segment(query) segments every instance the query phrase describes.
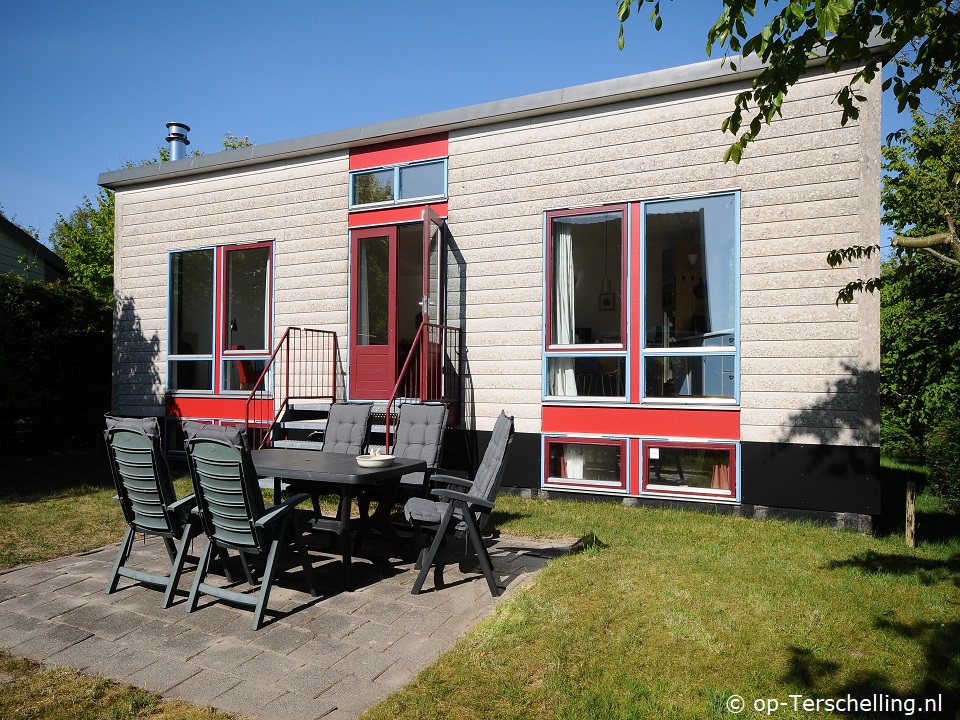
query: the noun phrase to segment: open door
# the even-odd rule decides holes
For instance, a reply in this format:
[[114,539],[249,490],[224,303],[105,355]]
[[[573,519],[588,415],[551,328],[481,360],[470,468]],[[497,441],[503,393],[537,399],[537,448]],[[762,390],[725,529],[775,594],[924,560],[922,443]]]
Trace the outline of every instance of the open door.
[[[423,322],[438,325],[444,322],[443,292],[445,248],[443,219],[428,205],[423,212],[423,249],[424,265],[423,280],[424,296],[421,304],[423,308]],[[432,400],[443,397],[443,379],[444,375],[442,371],[444,332],[425,332],[420,349],[426,354],[419,364],[420,379],[419,384],[421,399]]]
[[[445,252],[443,219],[430,207],[425,207],[420,223],[351,230],[351,291],[349,393],[351,399],[388,400],[391,396],[421,323],[442,324],[444,313],[444,260]],[[430,370],[435,377],[434,366],[442,355],[440,346],[433,343],[426,353],[429,359],[425,364],[418,356],[408,369],[414,379]]]

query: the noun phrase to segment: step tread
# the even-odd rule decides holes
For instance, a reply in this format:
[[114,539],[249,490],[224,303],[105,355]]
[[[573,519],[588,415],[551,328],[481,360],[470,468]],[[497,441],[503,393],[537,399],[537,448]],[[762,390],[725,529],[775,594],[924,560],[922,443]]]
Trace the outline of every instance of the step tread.
[[295,440],[277,440],[272,443],[272,447],[276,448],[297,449],[320,450],[323,445],[323,441]]

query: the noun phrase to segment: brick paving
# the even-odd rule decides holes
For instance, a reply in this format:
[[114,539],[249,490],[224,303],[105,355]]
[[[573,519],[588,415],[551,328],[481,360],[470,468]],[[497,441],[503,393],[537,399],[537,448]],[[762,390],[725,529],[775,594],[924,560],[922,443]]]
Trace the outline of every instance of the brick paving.
[[[435,589],[433,572],[420,596],[409,594],[416,574],[411,564],[376,557],[385,548],[370,541],[370,558],[354,558],[355,592],[346,592],[340,583],[340,559],[328,553],[326,537],[310,544],[321,595],[310,597],[301,574],[280,575],[272,591],[265,625],[257,633],[251,630],[252,611],[203,595],[195,613],[185,613],[186,596],[193,579],[192,564],[183,575],[175,604],[166,611],[158,607],[163,593],[122,577],[117,592],[106,596],[104,589],[118,546],[0,572],[0,646],[15,655],[51,665],[69,666],[196,704],[255,718],[347,720],[355,717],[409,681],[494,608],[495,603],[529,581],[547,561],[573,550],[573,540],[537,541],[503,535],[486,540],[500,586],[507,588],[501,598],[492,598],[475,561],[470,567],[453,551],[459,544],[452,540],[444,558],[441,588]],[[129,566],[165,573],[169,566],[162,542],[153,537],[137,540]],[[191,550],[200,552],[199,538]],[[223,575],[211,582],[227,583]]]

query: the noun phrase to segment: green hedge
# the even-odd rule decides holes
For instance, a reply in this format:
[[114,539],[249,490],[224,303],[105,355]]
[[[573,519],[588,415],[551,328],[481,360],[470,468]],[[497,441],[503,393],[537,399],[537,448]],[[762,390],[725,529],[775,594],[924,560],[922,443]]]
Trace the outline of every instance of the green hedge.
[[53,437],[53,443],[92,442],[110,403],[112,326],[111,311],[85,288],[68,284],[46,284],[10,274],[0,274],[0,443],[9,447],[40,436]]
[[932,431],[928,433],[926,443],[926,463],[929,470],[929,490],[944,500],[951,508],[960,510],[960,418],[954,416],[942,422]]

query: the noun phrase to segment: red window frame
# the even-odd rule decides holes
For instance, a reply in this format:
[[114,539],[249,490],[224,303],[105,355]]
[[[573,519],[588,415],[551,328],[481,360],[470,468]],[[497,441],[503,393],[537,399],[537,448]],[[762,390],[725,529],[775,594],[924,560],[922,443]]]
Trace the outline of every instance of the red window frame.
[[[612,205],[552,211],[546,213],[545,281],[544,326],[544,348],[549,351],[566,351],[571,354],[589,352],[589,354],[610,352],[615,353],[622,353],[627,350],[627,304],[628,292],[627,279],[630,274],[628,266],[629,228],[627,203]],[[619,296],[621,300],[619,309],[620,315],[620,342],[617,346],[612,344],[598,345],[589,344],[559,345],[552,343],[553,270],[553,220],[568,217],[619,213],[621,217],[621,272]]]
[[[547,489],[552,488],[556,489],[575,490],[603,491],[621,494],[627,493],[628,487],[628,469],[627,440],[615,438],[594,438],[570,436],[544,436],[543,467],[543,487]],[[561,478],[550,475],[550,461],[551,449],[552,445],[598,445],[618,447],[620,452],[619,484],[602,483],[591,479]]]
[[[641,493],[650,495],[691,498],[710,500],[737,500],[737,446],[733,443],[707,443],[643,440],[641,448],[640,466],[641,472]],[[650,467],[649,460],[649,451],[654,448],[664,451],[675,450],[724,450],[728,452],[729,458],[726,487],[716,489],[723,492],[710,491],[686,486],[669,487],[671,486],[658,485],[652,489],[649,476]]]

